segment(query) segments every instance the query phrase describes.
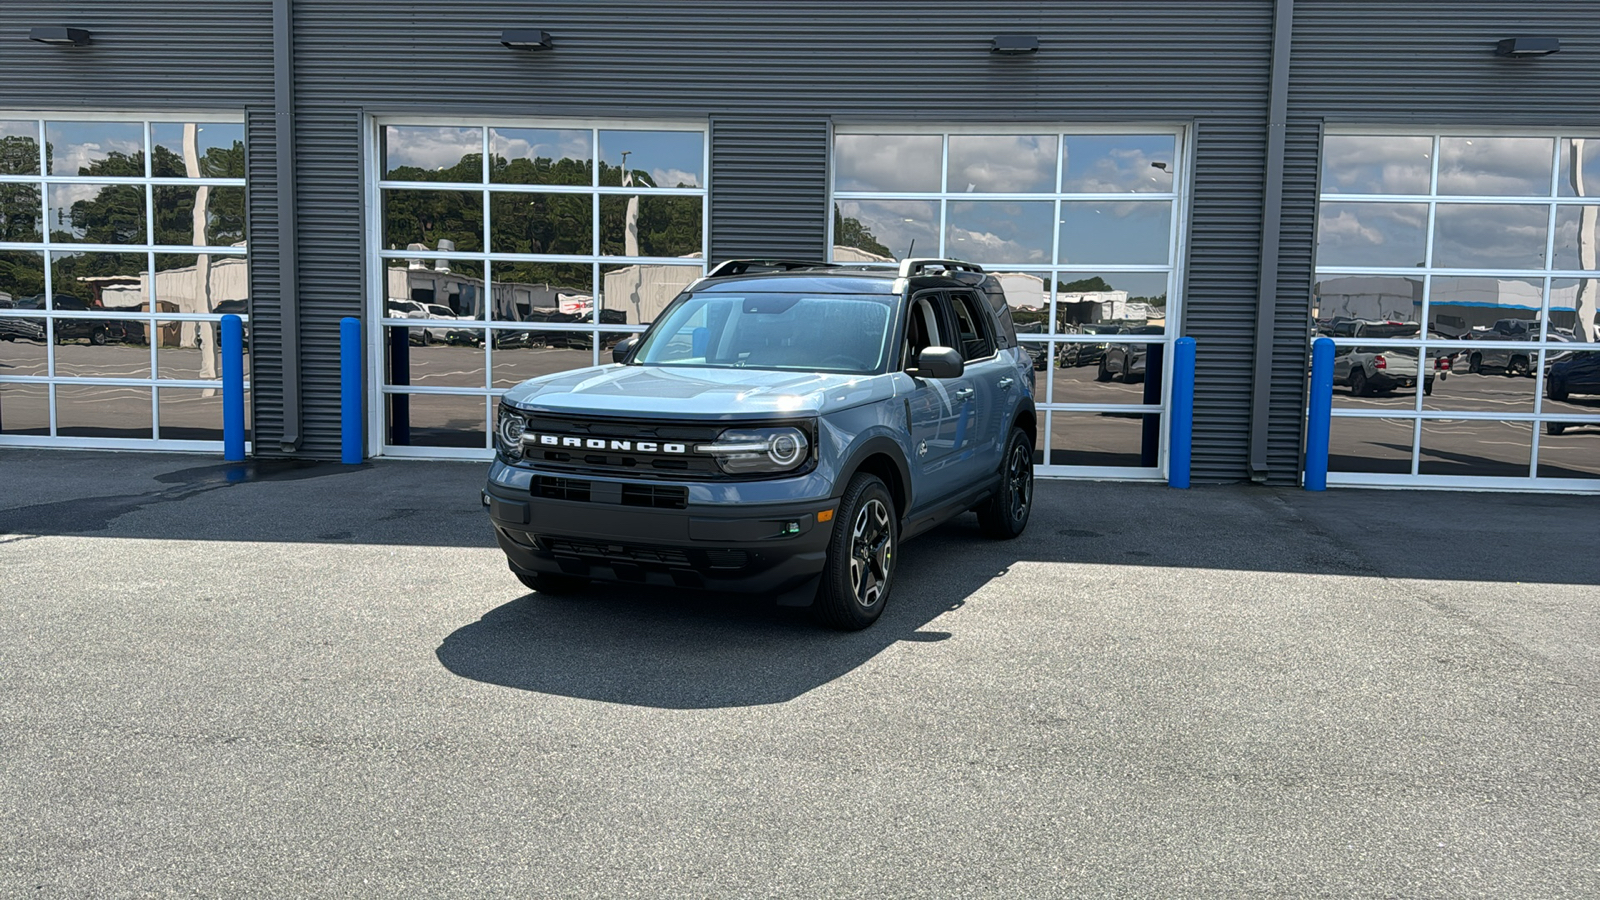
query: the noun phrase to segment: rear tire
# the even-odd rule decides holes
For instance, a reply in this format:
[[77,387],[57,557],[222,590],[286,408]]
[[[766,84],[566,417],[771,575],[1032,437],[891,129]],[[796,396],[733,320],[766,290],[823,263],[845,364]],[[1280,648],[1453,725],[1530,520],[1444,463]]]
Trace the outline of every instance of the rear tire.
[[1014,539],[1022,534],[1031,515],[1033,488],[1033,446],[1025,431],[1020,428],[1013,428],[1003,460],[1002,483],[999,491],[978,510],[980,528],[987,537],[999,540]]
[[1552,422],[1546,422],[1546,434],[1553,436],[1558,436],[1564,433],[1566,426],[1564,423]]
[[1480,354],[1475,353],[1470,356],[1468,367],[1468,372],[1474,374],[1481,374],[1482,358]]
[[1363,370],[1357,369],[1351,373],[1349,381],[1350,392],[1352,396],[1363,396],[1368,393],[1367,380]]
[[842,497],[828,545],[828,552],[814,608],[817,619],[826,626],[841,630],[859,630],[868,627],[879,618],[889,598],[898,551],[898,520],[892,496],[882,481],[870,473],[860,472],[852,478]]
[[518,571],[515,575],[525,586],[541,594],[554,596],[569,595],[581,592],[588,586],[589,580],[580,577],[546,572],[525,573]]

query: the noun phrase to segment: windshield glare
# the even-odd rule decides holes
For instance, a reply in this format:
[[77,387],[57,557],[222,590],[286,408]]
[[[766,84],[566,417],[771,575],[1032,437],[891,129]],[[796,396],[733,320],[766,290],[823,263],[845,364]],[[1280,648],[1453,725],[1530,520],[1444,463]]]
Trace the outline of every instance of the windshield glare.
[[881,370],[887,362],[894,296],[752,292],[743,294],[707,293],[692,295],[671,307],[644,339],[632,360],[639,365],[692,366],[868,374]]

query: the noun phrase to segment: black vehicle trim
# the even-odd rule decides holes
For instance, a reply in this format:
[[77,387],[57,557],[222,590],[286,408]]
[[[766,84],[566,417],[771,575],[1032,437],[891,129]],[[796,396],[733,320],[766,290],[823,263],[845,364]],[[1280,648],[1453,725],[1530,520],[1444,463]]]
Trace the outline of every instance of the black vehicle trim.
[[835,501],[842,496],[850,481],[869,457],[880,454],[888,457],[894,465],[900,480],[905,508],[901,513],[909,512],[915,505],[910,468],[898,443],[888,436],[877,435],[862,442],[839,467],[840,476],[836,479],[831,496]]

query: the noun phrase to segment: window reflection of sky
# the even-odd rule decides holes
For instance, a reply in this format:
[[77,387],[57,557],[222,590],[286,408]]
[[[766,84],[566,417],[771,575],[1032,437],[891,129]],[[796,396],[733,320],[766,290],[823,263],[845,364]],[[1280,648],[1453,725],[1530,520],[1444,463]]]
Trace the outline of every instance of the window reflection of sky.
[[1554,147],[1553,139],[1546,138],[1495,137],[1442,137],[1440,141],[1438,194],[1443,195],[1466,196],[1548,196],[1550,192]]
[[1050,264],[1051,258],[1049,245],[1053,204],[1047,201],[950,201],[945,250],[948,255],[982,264]]
[[942,137],[938,135],[886,135],[842,134],[835,137],[835,188],[840,191],[886,192],[936,192],[940,190],[940,167],[942,163]]
[[143,124],[134,123],[48,122],[46,128],[46,138],[51,152],[50,175],[75,175],[84,174],[82,170],[108,158],[113,152],[132,157],[142,156],[144,147]]
[[[245,138],[243,125],[238,123],[225,123],[205,122],[195,124],[198,159],[203,159],[213,150],[232,151],[237,143],[242,144]],[[153,146],[162,146],[181,159],[185,159],[184,134],[187,126],[180,122],[158,122],[151,125],[151,138]],[[203,168],[198,172],[202,176],[225,174],[220,172],[207,172]],[[171,173],[167,177],[183,175],[183,171]]]
[[430,172],[453,168],[469,155],[482,153],[482,131],[478,128],[411,126],[387,126],[384,130],[384,165],[385,177],[393,177],[396,169],[414,167]]
[[627,167],[629,171],[643,171],[649,174],[657,187],[698,187],[703,185],[704,135],[699,132],[681,132],[600,130],[599,135],[599,157],[604,164],[614,167],[622,166],[622,152],[628,151]]
[[[1173,174],[1176,142],[1172,135],[1067,135],[1062,178],[1062,191],[1069,193],[1169,192],[1173,190]],[[1152,163],[1161,163],[1164,167],[1157,167]]]
[[1053,135],[952,135],[949,140],[949,174],[947,190],[951,193],[1052,193],[1056,175],[1057,138]]
[[1439,203],[1436,208],[1433,266],[1441,268],[1472,268],[1543,269],[1548,230],[1548,206],[1483,204],[1455,204]]
[[1168,263],[1171,228],[1171,203],[1164,201],[1147,201],[1139,202],[1065,201],[1061,204],[1060,263],[1065,264],[1098,264],[1163,265]]
[[1326,194],[1429,194],[1431,180],[1433,139],[1429,137],[1403,136],[1326,135],[1323,144],[1322,190]]
[[924,250],[924,255],[931,255],[938,250],[938,202],[929,200],[868,200],[842,199],[836,204],[842,217],[855,220],[895,257],[902,258],[910,253],[913,242]]
[[1323,202],[1319,212],[1318,265],[1333,266],[1418,267],[1425,261],[1428,207],[1421,203],[1355,203]]
[[[497,159],[509,161],[523,159],[531,161],[542,158],[552,160],[570,159],[586,162],[591,159],[593,136],[588,129],[547,129],[491,127],[489,132],[491,156]],[[500,180],[493,175],[492,180]]]
[[[1600,230],[1597,223],[1600,211],[1593,206],[1561,205],[1557,209],[1554,262],[1553,268],[1557,270],[1594,270],[1596,266],[1596,232]],[[1587,211],[1587,224],[1583,219]]]

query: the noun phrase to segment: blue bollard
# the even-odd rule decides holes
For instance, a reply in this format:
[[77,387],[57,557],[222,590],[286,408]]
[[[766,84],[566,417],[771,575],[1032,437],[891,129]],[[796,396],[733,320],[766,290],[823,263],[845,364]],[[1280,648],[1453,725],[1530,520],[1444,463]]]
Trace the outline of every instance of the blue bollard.
[[1313,342],[1312,366],[1306,438],[1304,488],[1310,491],[1325,491],[1327,484],[1331,425],[1334,343],[1331,338],[1323,337]]
[[224,315],[221,321],[221,329],[224,460],[235,463],[245,459],[246,434],[244,392],[243,327],[239,315]]
[[1190,336],[1177,339],[1174,346],[1171,440],[1169,470],[1169,487],[1185,490],[1190,487],[1196,354],[1196,340]]
[[346,317],[340,321],[341,399],[341,462],[348,465],[359,464],[362,460],[363,428],[361,327],[358,318]]

